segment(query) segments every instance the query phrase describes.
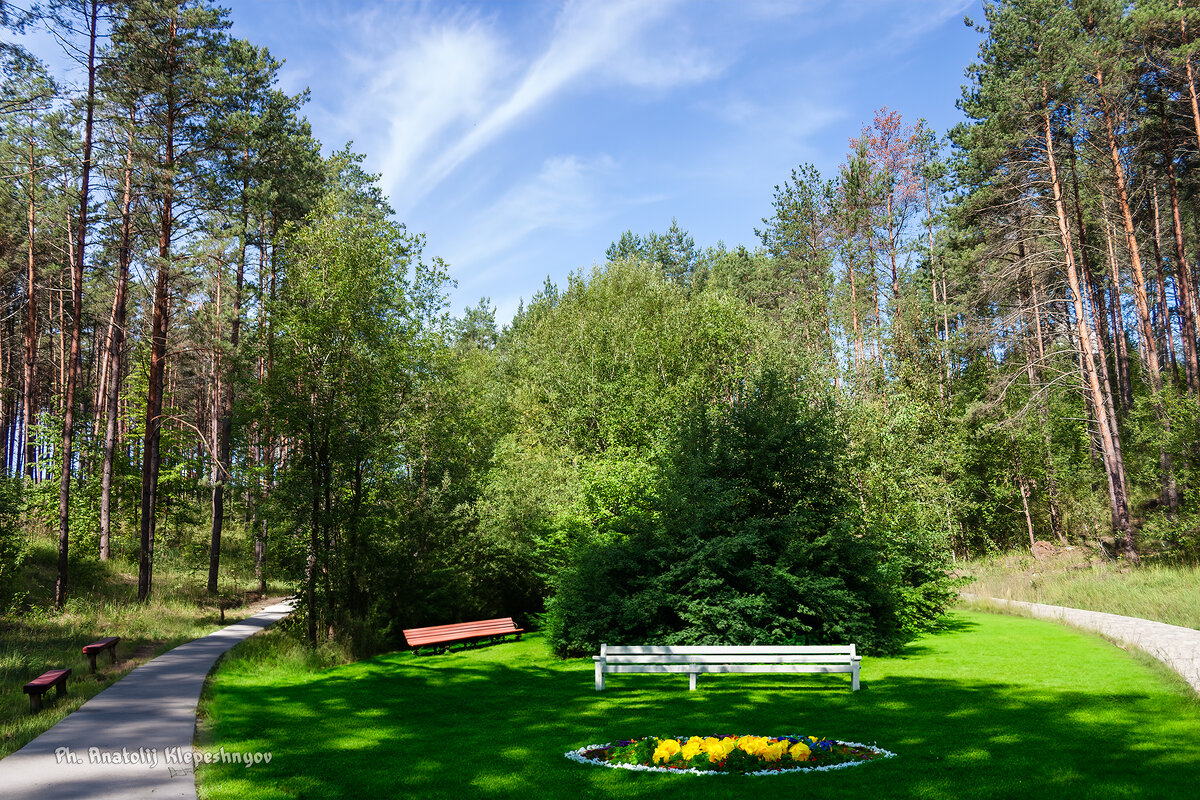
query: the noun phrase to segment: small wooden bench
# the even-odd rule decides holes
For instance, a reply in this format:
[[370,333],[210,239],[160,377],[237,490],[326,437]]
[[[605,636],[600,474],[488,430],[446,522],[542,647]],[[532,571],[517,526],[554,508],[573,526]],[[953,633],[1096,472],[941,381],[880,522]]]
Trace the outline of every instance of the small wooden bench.
[[859,669],[861,657],[856,654],[855,645],[767,646],[612,646],[602,643],[599,656],[595,656],[595,690],[600,691],[605,688],[605,673],[689,673],[689,690],[695,690],[698,673],[758,672],[803,673],[851,673],[851,691],[859,690]]
[[23,691],[30,696],[31,712],[39,712],[42,708],[42,695],[52,687],[56,687],[56,697],[61,697],[66,694],[66,681],[72,670],[69,668],[64,669],[50,670],[24,685]]
[[110,651],[112,663],[116,663],[116,645],[120,642],[120,637],[106,637],[93,643],[83,646],[82,653],[89,658],[90,673],[95,673],[97,668],[97,655],[106,649]]
[[500,618],[496,619],[410,629],[402,631],[407,643],[418,655],[422,646],[431,646],[444,652],[450,644],[500,638],[513,634],[518,640],[524,631],[516,626],[512,618]]

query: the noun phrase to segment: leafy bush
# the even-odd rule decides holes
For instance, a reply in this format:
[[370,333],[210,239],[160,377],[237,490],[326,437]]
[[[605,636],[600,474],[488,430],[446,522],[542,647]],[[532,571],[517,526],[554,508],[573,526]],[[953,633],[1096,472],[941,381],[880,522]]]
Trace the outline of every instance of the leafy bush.
[[868,652],[893,651],[906,638],[905,613],[938,614],[938,607],[904,608],[905,601],[921,599],[903,584],[903,571],[889,565],[887,542],[863,526],[850,478],[845,435],[828,401],[801,398],[785,380],[769,375],[749,386],[733,404],[700,406],[687,415],[658,460],[658,507],[643,529],[626,534],[609,533],[582,547],[557,579],[547,618],[555,650],[563,656],[594,652],[600,642],[652,644],[758,644],[855,643]]

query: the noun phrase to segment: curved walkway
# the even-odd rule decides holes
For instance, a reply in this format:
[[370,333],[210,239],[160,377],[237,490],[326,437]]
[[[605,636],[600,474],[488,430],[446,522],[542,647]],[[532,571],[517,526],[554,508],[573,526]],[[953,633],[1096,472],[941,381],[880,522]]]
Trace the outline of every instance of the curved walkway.
[[964,598],[1023,610],[1035,617],[1061,621],[1072,626],[1101,634],[1110,639],[1139,648],[1161,661],[1178,673],[1200,694],[1200,630],[1137,618],[1099,612],[974,595],[963,593]]
[[193,747],[197,703],[207,675],[217,658],[232,646],[289,614],[292,606],[286,602],[271,606],[240,622],[173,649],[139,667],[90,700],[16,753],[0,760],[0,796],[8,800],[76,800],[80,798],[120,798],[124,800],[147,798],[196,798]]

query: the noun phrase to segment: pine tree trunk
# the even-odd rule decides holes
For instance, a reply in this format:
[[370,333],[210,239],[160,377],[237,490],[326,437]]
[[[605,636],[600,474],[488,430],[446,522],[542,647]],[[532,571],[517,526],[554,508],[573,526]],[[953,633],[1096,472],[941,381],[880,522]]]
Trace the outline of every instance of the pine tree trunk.
[[1140,328],[1140,336],[1152,389],[1157,393],[1162,389],[1160,367],[1146,289],[1146,285],[1125,177],[1108,102],[1104,95],[1103,74],[1101,70],[1096,70],[1100,101],[1099,105],[1104,122],[1117,191],[1117,199],[1128,251],[1134,297]]
[[80,205],[77,243],[71,265],[72,326],[69,362],[67,367],[60,477],[58,577],[55,594],[55,606],[61,609],[67,597],[69,530],[70,482],[73,451],[73,431],[75,398],[80,368],[80,359],[82,315],[82,287],[86,246],[90,188],[89,184],[92,161],[92,137],[95,101],[95,58],[98,0],[91,0],[89,19],[88,83],[86,105],[80,192]]
[[1166,282],[1163,267],[1164,262],[1161,243],[1161,222],[1157,186],[1152,189],[1152,202],[1154,229],[1153,243],[1155,251],[1157,315],[1160,321],[1159,330],[1160,352],[1166,352],[1171,369],[1173,383],[1177,388],[1179,384],[1179,374],[1174,345],[1170,307],[1166,298]]
[[[259,485],[258,505],[265,504],[268,493],[269,484],[264,465],[273,462],[273,450],[270,430],[265,427],[258,427],[256,434],[258,445],[255,452],[258,468],[257,472]],[[255,532],[254,548],[255,566],[255,575],[258,582],[260,594],[266,595],[266,572],[265,568],[267,525],[265,517],[260,520],[251,519],[251,530]],[[258,245],[258,273],[261,291],[266,274],[267,242],[265,213],[260,213]],[[260,386],[266,376],[266,348],[267,325],[265,320],[260,320],[259,330],[261,353],[256,362],[257,379]],[[263,314],[268,316],[274,309],[264,307]]]
[[[1163,386],[1156,342],[1146,289],[1146,279],[1142,268],[1139,247],[1112,118],[1104,92],[1102,70],[1096,70],[1101,112],[1105,127],[1117,190],[1117,198],[1129,254],[1133,293],[1138,316],[1142,349],[1152,391],[1152,403],[1157,421],[1166,431],[1170,431],[1170,419],[1163,404],[1162,395]],[[1161,494],[1169,512],[1174,514],[1178,507],[1178,497],[1171,455],[1165,449],[1160,447]],[[1127,403],[1132,406],[1132,385]],[[1131,376],[1127,374],[1127,379],[1131,385]]]
[[110,553],[112,490],[115,451],[119,433],[121,365],[125,336],[126,314],[126,301],[131,253],[133,200],[132,191],[133,152],[136,123],[136,104],[130,104],[129,135],[123,179],[121,211],[121,229],[118,253],[118,271],[110,329],[105,356],[106,366],[105,414],[106,418],[103,459],[101,473],[100,534],[100,558],[107,561]]
[[1110,505],[1119,549],[1124,557],[1133,561],[1137,559],[1127,493],[1123,457],[1118,432],[1108,417],[1108,411],[1092,359],[1091,337],[1088,329],[1071,234],[1068,226],[1054,154],[1053,139],[1049,107],[1048,90],[1043,88],[1046,105],[1043,116],[1046,153],[1060,237],[1063,244],[1081,357],[1088,389],[1097,415],[1106,472],[1110,493]]
[[209,570],[206,591],[211,596],[216,596],[218,592],[221,535],[224,516],[224,482],[228,476],[224,470],[225,462],[221,455],[224,385],[221,361],[222,329],[220,322],[222,297],[222,269],[219,265],[216,271],[215,302],[211,371],[212,392],[209,421],[212,455],[210,467],[211,500]]
[[317,450],[316,431],[310,422],[309,431],[311,462],[310,466],[311,492],[311,521],[305,575],[307,612],[308,610],[307,631],[310,645],[315,646],[317,641],[317,632],[316,590],[318,565],[317,555],[320,542],[320,518],[322,493],[320,479],[321,472]]
[[1020,466],[1018,461],[1016,480],[1022,500],[1024,515],[1027,526],[1027,532],[1029,537],[1030,547],[1032,551],[1036,542],[1035,531],[1029,501],[1031,492],[1028,481],[1020,472]]
[[[220,394],[218,441],[216,451],[217,468],[221,473],[220,481],[214,479],[210,544],[210,567],[208,581],[208,592],[215,595],[219,567],[220,545],[223,521],[225,483],[230,480],[232,467],[230,459],[236,375],[231,374],[225,382],[225,389]],[[239,237],[239,247],[232,310],[230,341],[230,356],[236,369],[241,324],[241,307],[248,242],[249,209],[248,205],[249,183],[248,173],[250,158],[249,148],[245,148],[242,153],[243,179],[241,195],[242,201],[241,227]]]
[[37,422],[37,348],[39,336],[37,300],[36,243],[36,160],[34,144],[31,138],[28,153],[29,157],[27,227],[28,243],[27,252],[25,326],[25,356],[23,373],[22,432],[24,443],[24,468],[27,475],[36,482],[36,440],[32,433],[32,428]]
[[1110,322],[1113,334],[1115,363],[1122,411],[1127,413],[1133,404],[1131,378],[1127,336],[1124,327],[1124,318],[1118,271],[1110,228],[1106,222],[1105,231],[1107,245],[1110,287],[1111,294],[1109,301]]
[[0,332],[0,477],[8,479],[12,474],[10,459],[10,450],[9,441],[13,420],[10,410],[9,392],[10,360],[11,342],[5,335],[9,332],[6,324]]
[[863,337],[860,327],[858,312],[856,281],[853,259],[847,261],[847,269],[850,287],[850,300],[855,351],[855,366],[856,376],[861,374],[865,357],[863,343]]
[[[51,302],[52,310],[57,299],[57,330],[58,352],[57,368],[51,373],[57,377],[52,389],[52,396],[55,401],[55,408],[61,416],[63,410],[62,406],[65,386],[65,376],[67,356],[65,334],[65,309],[63,272],[61,269],[58,274],[59,283],[57,288],[51,287]],[[72,241],[68,228],[68,242]],[[69,255],[68,260],[73,259],[73,255]]]
[[923,191],[926,209],[926,220],[932,299],[933,303],[932,314],[937,342],[938,383],[939,399],[944,401],[946,397],[946,386],[948,382],[945,367],[946,355],[944,351],[943,332],[939,323],[938,314],[939,297],[938,274],[936,266],[933,227],[933,219],[928,181],[923,179]]
[[1096,333],[1097,364],[1103,397],[1107,399],[1109,416],[1114,425],[1118,418],[1108,361],[1108,353],[1113,352],[1114,369],[1117,368],[1117,355],[1109,336],[1103,292],[1096,279],[1086,244],[1087,231],[1082,209],[1075,148],[1073,139],[1068,139],[1071,169],[1074,205],[1081,244],[1080,251],[1087,302],[1091,306],[1092,316],[1092,326]]
[[[143,451],[140,514],[139,600],[147,600],[151,589],[152,561],[160,451],[164,379],[168,324],[168,305],[174,192],[173,177],[168,179],[162,190],[159,238],[159,261],[156,279],[151,323],[150,356]],[[170,101],[167,106],[164,127],[164,170],[169,177],[175,168],[174,138],[177,109]],[[174,63],[176,20],[168,20],[170,42],[167,63]],[[174,76],[168,75],[168,86]]]
[[1172,213],[1173,236],[1175,244],[1176,260],[1175,284],[1177,293],[1182,297],[1176,306],[1181,319],[1181,337],[1186,379],[1188,391],[1194,395],[1200,394],[1200,348],[1197,341],[1197,319],[1194,313],[1195,286],[1192,282],[1184,242],[1180,209],[1173,162],[1168,159],[1168,176]]
[[[1032,397],[1037,410],[1045,445],[1045,461],[1051,529],[1061,542],[1065,544],[1065,538],[1061,529],[1048,411],[1043,393],[1042,371],[1045,357],[1042,329],[1040,318],[1041,314],[1036,283],[1030,270],[1025,268],[1021,291],[1023,335],[1025,343],[1027,373]],[[1018,258],[1023,265],[1026,260],[1025,244],[1018,241]],[[1027,317],[1033,318],[1032,331]]]

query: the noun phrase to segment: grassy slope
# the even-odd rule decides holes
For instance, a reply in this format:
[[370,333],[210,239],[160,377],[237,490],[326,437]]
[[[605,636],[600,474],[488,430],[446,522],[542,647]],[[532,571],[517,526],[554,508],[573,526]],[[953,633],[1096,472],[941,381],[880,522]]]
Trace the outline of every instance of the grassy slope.
[[1200,567],[1151,564],[1136,568],[1110,562],[1087,560],[1082,550],[1072,550],[1042,561],[1035,560],[1026,552],[1016,552],[968,563],[962,571],[975,579],[964,591],[978,595],[1079,608],[1157,620],[1170,624],[1200,629]]
[[[434,657],[393,654],[341,667],[315,671],[274,654],[288,649],[277,632],[239,646],[217,672],[203,708],[212,722],[210,748],[272,752],[272,762],[251,767],[220,765],[201,768],[201,796],[207,800],[234,798],[414,797],[585,798],[815,796],[825,798],[1123,798],[1191,796],[1200,770],[1200,702],[1174,674],[1091,637],[1049,622],[958,611],[947,632],[915,642],[898,658],[864,658],[862,691],[850,693],[847,676],[700,676],[700,691],[690,693],[682,676],[612,675],[605,693],[593,692],[590,660],[557,661],[538,635],[525,641]],[[624,737],[745,732],[763,734],[814,734],[882,745],[900,757],[837,772],[754,778],[672,776],[633,773],[574,764],[561,755],[570,748]]]
[[[150,603],[136,603],[136,576],[121,572],[122,563],[84,560],[72,564],[69,602],[61,613],[44,610],[52,604],[57,555],[51,543],[37,541],[24,567],[26,588],[31,606],[22,613],[0,614],[0,757],[16,751],[136,666],[180,644],[210,633],[246,614],[236,607],[226,612],[230,622],[222,623],[217,602],[203,599],[205,575],[161,569],[155,576],[155,588]],[[67,696],[60,701],[49,691],[43,712],[32,714],[22,685],[49,669],[71,667]],[[98,658],[98,672],[91,676],[81,646],[109,634],[122,637],[115,666],[106,652]]]

